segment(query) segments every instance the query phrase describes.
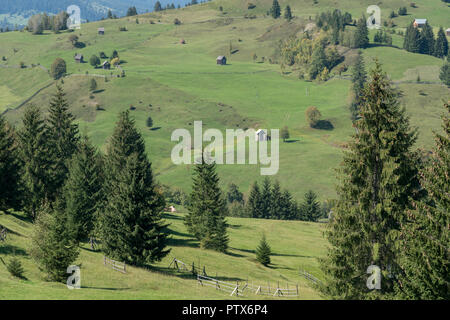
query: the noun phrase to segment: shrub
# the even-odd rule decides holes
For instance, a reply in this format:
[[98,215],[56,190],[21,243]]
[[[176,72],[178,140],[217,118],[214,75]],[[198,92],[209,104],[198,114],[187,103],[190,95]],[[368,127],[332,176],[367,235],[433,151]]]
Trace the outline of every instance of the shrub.
[[266,266],[271,263],[270,257],[271,253],[271,249],[269,245],[266,240],[265,234],[263,234],[259,245],[256,250],[256,257],[257,261],[261,263],[262,265]]
[[51,67],[50,73],[52,77],[56,80],[60,78],[66,74],[66,63],[63,59],[59,58],[56,58]]
[[322,115],[321,114],[319,110],[314,106],[310,106],[306,111],[306,119],[309,124],[311,128],[314,128],[320,120]]
[[90,62],[91,66],[95,67],[96,68],[101,62],[100,63],[100,58],[98,56],[94,55],[92,55],[90,59]]
[[15,257],[13,257],[7,265],[7,269],[12,276],[19,278],[23,278],[23,276],[24,270],[20,261],[20,260]]
[[146,121],[146,123],[147,127],[151,128],[153,125],[153,121],[151,117],[149,116]]
[[180,25],[181,23],[181,21],[177,18],[174,19],[174,24],[176,25]]

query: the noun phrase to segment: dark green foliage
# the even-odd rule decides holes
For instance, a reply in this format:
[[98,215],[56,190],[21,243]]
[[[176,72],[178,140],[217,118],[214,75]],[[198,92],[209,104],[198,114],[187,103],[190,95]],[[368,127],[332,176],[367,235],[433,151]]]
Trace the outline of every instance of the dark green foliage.
[[318,27],[326,31],[330,29],[337,31],[344,31],[346,25],[352,24],[352,17],[350,13],[346,12],[344,14],[338,9],[334,9],[336,10],[325,12],[320,13],[322,14],[317,15],[315,20]]
[[44,205],[38,215],[32,239],[32,247],[30,253],[32,257],[38,265],[41,271],[45,273],[49,281],[64,282],[67,278],[67,268],[75,262],[79,254],[78,244],[73,238],[73,234],[70,229],[61,203],[57,203],[55,209],[51,210],[47,205]]
[[[328,227],[326,234],[330,247],[326,258],[321,261],[321,267],[327,279],[326,284],[320,288],[328,296],[339,299],[371,299],[392,297],[399,272],[398,255],[400,250],[399,239],[400,229],[406,218],[405,212],[410,206],[410,198],[420,198],[418,177],[418,156],[410,150],[416,139],[416,133],[409,128],[409,121],[404,110],[399,107],[398,94],[391,86],[390,81],[382,70],[378,61],[371,73],[371,78],[363,92],[361,108],[361,120],[355,122],[356,131],[349,146],[349,151],[345,152],[343,163],[339,171],[338,199],[333,211],[333,218]],[[369,265],[378,265],[383,276],[381,290],[369,290],[366,285],[367,278],[366,272]]]
[[292,20],[293,16],[292,18],[292,14],[291,9],[289,5],[287,5],[285,9],[284,16],[285,19],[289,21]]
[[420,49],[420,53],[425,54],[432,55],[434,54],[435,46],[435,42],[433,30],[431,26],[427,23],[422,27],[422,31],[420,33],[419,43]]
[[442,27],[441,26],[438,32],[437,37],[435,42],[434,55],[439,58],[444,58],[442,57],[448,56],[449,47],[447,38],[445,33]]
[[162,7],[160,1],[156,1],[155,5],[154,6],[154,11],[157,12],[162,10]]
[[405,7],[400,7],[398,11],[398,15],[402,16],[407,15],[407,8]]
[[311,190],[309,190],[304,196],[304,200],[300,207],[300,215],[304,221],[310,221],[315,222],[320,218],[321,214],[321,210],[320,205],[317,199],[317,195]]
[[417,28],[415,28],[413,23],[411,23],[407,28],[405,34],[403,48],[409,52],[418,53],[420,52],[420,33]]
[[19,158],[19,154],[17,137],[14,131],[4,118],[0,114],[0,210],[4,211],[11,208],[16,209],[20,209],[21,205],[20,175],[21,165]]
[[105,161],[105,180],[104,189],[106,200],[100,219],[100,230],[103,248],[106,255],[121,261],[136,265],[142,265],[159,261],[168,254],[170,250],[166,250],[167,236],[165,229],[167,225],[163,223],[162,214],[165,203],[163,195],[157,191],[152,173],[151,164],[148,160],[143,139],[140,133],[136,130],[134,120],[130,119],[129,111],[121,113],[107,148],[107,155]]
[[23,277],[24,270],[20,261],[17,257],[13,256],[7,265],[7,269],[10,274],[15,277],[19,278],[23,278],[24,276]]
[[48,192],[49,200],[53,201],[62,188],[68,172],[67,161],[71,159],[72,155],[76,152],[79,139],[78,134],[78,126],[75,122],[75,118],[69,111],[69,107],[63,89],[60,85],[57,85],[57,91],[50,103],[48,125],[48,146],[50,154],[52,158],[51,179]]
[[252,186],[251,189],[249,197],[247,203],[247,211],[250,212],[252,217],[255,218],[262,218],[263,216],[263,210],[261,202],[261,195],[259,187],[259,186],[256,181]]
[[120,58],[119,57],[117,50],[114,50],[110,58],[111,60],[111,61],[116,58]]
[[352,86],[354,94],[354,98],[350,108],[351,112],[351,117],[352,121],[358,120],[359,115],[359,106],[361,102],[362,93],[364,88],[364,86],[367,80],[367,75],[365,69],[364,60],[361,52],[359,52],[354,66],[352,70],[352,80],[353,86]]
[[92,55],[90,59],[90,62],[91,66],[95,67],[96,68],[101,62],[100,63],[100,58],[98,56],[94,55]]
[[270,15],[275,19],[279,18],[281,15],[281,9],[278,1],[277,0],[273,0],[273,2],[272,6],[270,10]]
[[229,186],[227,194],[227,200],[230,204],[236,201],[236,202],[243,203],[244,201],[243,197],[243,193],[239,191],[238,186],[233,183],[232,182]]
[[136,16],[138,14],[137,11],[136,7],[133,6],[133,7],[128,8],[126,16]]
[[199,239],[202,247],[207,249],[211,249],[225,253],[228,247],[227,224],[225,218],[227,212],[225,200],[219,187],[219,178],[216,172],[216,167],[215,163],[210,164],[206,163],[202,154],[202,163],[195,165],[193,180],[193,186],[188,208],[188,214],[185,218],[185,223],[189,232]]
[[24,189],[24,194],[23,198],[24,210],[33,220],[35,218],[39,207],[47,196],[49,180],[49,175],[52,162],[48,147],[48,134],[40,109],[34,105],[30,105],[25,110],[22,120],[22,127],[18,134],[19,138],[19,152],[21,161],[23,165],[21,179],[21,183]]
[[450,63],[448,62],[446,62],[442,67],[440,72],[440,76],[439,77],[442,82],[446,85],[450,87]]
[[55,80],[59,79],[65,75],[67,71],[66,68],[66,63],[63,59],[59,58],[56,58],[51,67],[50,73],[54,80],[55,78]]
[[270,256],[271,254],[271,249],[266,239],[265,235],[264,233],[257,248],[256,249],[256,258],[258,262],[265,266],[269,265],[271,262]]
[[147,128],[148,127],[150,128],[153,127],[153,121],[151,117],[149,116],[146,121]]
[[382,30],[379,30],[375,33],[374,38],[374,42],[377,43],[382,43],[390,45],[392,45],[392,38],[386,31]]
[[311,79],[315,79],[322,71],[327,65],[327,58],[325,53],[325,49],[324,45],[318,44],[320,45],[317,45],[312,55],[312,59],[309,71],[309,76],[310,74]]
[[410,211],[408,221],[403,225],[402,232],[403,241],[401,248],[402,257],[401,265],[404,272],[400,278],[401,284],[398,289],[401,298],[406,299],[435,300],[450,300],[449,286],[450,280],[450,263],[448,247],[450,240],[448,227],[450,223],[450,185],[448,179],[450,172],[450,106],[446,104],[447,113],[443,117],[443,135],[435,133],[435,147],[430,161],[421,174],[422,185],[427,191],[427,196],[424,200],[413,203],[415,210]]
[[354,35],[355,37],[355,44],[356,48],[365,48],[369,45],[368,30],[366,21],[367,20],[363,17],[358,20],[357,25],[356,24],[357,29]]
[[81,241],[87,239],[94,229],[97,212],[104,198],[104,194],[102,188],[103,184],[102,159],[90,142],[86,136],[81,141],[78,152],[73,156],[68,165],[69,173],[64,188],[64,197],[66,205],[66,213],[68,217],[68,222],[72,230],[74,230],[76,240]]

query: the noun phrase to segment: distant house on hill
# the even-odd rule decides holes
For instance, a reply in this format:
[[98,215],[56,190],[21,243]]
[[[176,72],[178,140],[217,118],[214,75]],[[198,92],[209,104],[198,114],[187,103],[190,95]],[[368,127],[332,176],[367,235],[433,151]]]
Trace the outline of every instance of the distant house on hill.
[[255,136],[255,141],[267,141],[267,133],[262,129],[258,129],[260,130],[256,131]]
[[101,64],[103,65],[101,65],[103,69],[107,69],[109,70],[111,66],[110,62],[107,60],[106,60]]
[[75,57],[74,55],[75,62],[80,63],[84,62],[84,58],[82,54],[75,54]]
[[167,208],[164,208],[164,212],[170,212],[172,213],[177,212],[174,206],[171,206]]
[[450,29],[449,27],[446,31],[446,35],[450,37]]
[[103,27],[99,28],[98,29],[98,34],[100,35],[104,35],[105,32],[105,28]]
[[225,65],[227,64],[227,60],[225,56],[218,56],[216,62],[217,60],[217,64],[220,65]]
[[414,27],[419,28],[423,27],[427,22],[427,19],[415,19],[414,23]]
[[180,44],[186,44],[186,43],[185,39],[181,39],[180,42]]

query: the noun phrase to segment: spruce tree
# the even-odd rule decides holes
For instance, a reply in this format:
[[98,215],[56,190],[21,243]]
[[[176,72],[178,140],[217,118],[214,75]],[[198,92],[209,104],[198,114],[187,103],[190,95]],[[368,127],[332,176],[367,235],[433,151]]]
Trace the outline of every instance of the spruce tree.
[[228,247],[227,224],[225,219],[226,211],[226,202],[219,185],[219,178],[216,172],[216,167],[215,163],[207,164],[202,153],[202,162],[194,166],[193,186],[188,208],[188,214],[185,218],[185,223],[189,232],[193,234],[200,242],[202,248],[215,250],[221,252],[226,252]]
[[356,24],[357,29],[354,36],[355,36],[355,47],[358,48],[365,48],[369,45],[368,30],[366,21],[367,20],[363,17],[358,20],[357,25]]
[[[380,64],[376,60],[376,66],[371,72],[371,78],[364,90],[361,108],[361,119],[355,123],[356,131],[349,146],[349,150],[345,152],[343,163],[339,171],[338,199],[326,235],[330,245],[326,259],[321,260],[321,267],[328,280],[321,288],[326,295],[341,299],[368,299],[392,297],[400,269],[398,265],[399,237],[401,226],[405,219],[405,212],[410,206],[410,198],[419,199],[418,164],[417,155],[410,150],[416,139],[416,132],[410,129],[409,122],[404,109],[399,108],[398,93],[392,87]],[[381,290],[369,290],[366,285],[367,277],[366,272],[370,265],[379,266],[382,274]]]
[[281,209],[282,199],[282,194],[279,182],[275,181],[274,183],[271,191],[269,213],[268,218],[273,219],[281,219],[281,215],[282,207]]
[[48,137],[45,123],[42,117],[41,110],[34,105],[29,105],[25,110],[22,120],[22,127],[18,134],[19,138],[19,154],[22,165],[21,183],[24,189],[23,203],[25,212],[34,220],[38,210],[47,195],[49,180],[49,174],[52,160],[49,154],[48,145]]
[[278,1],[277,0],[273,0],[273,2],[272,6],[270,10],[270,13],[274,19],[276,19],[280,17],[281,13],[281,9]]
[[289,21],[292,20],[293,16],[292,18],[292,14],[291,9],[289,5],[287,5],[285,9],[284,18]]
[[102,202],[104,195],[102,187],[103,185],[102,159],[90,142],[86,135],[81,141],[78,152],[75,154],[68,164],[69,172],[63,191],[66,204],[66,213],[68,216],[68,222],[70,226],[75,232],[75,236],[78,241],[83,241],[91,234],[94,228],[97,212]]
[[449,48],[448,43],[448,41],[445,33],[442,27],[441,26],[438,32],[437,37],[437,38],[435,42],[434,55],[439,58],[442,58],[448,55]]
[[265,266],[269,265],[271,262],[270,256],[271,254],[271,249],[266,239],[265,234],[263,234],[258,247],[256,249],[256,258],[258,262]]
[[19,158],[17,137],[14,131],[3,117],[0,114],[0,210],[4,211],[11,208],[16,209],[20,209],[21,205],[21,189],[19,184],[21,165]]
[[261,193],[261,202],[262,218],[269,219],[270,217],[271,212],[270,212],[272,201],[272,187],[270,179],[266,176],[266,177],[263,181]]
[[449,87],[450,87],[450,63],[448,62],[446,62],[441,68],[439,77],[442,82]]
[[62,282],[67,279],[67,269],[77,258],[79,254],[78,244],[73,237],[73,233],[68,226],[66,214],[64,212],[63,205],[58,201],[53,210],[47,205],[43,205],[40,210],[35,225],[35,229],[32,238],[32,242],[31,255],[38,265],[40,270],[47,274],[47,279],[51,281]]
[[303,217],[303,220],[308,221],[316,222],[319,218],[321,214],[320,209],[320,204],[317,199],[317,195],[311,190],[310,190],[304,194],[304,200],[300,208],[301,212],[301,216]]
[[354,121],[358,119],[359,111],[359,106],[361,102],[361,98],[363,89],[367,79],[367,75],[365,69],[364,60],[361,52],[359,52],[354,66],[352,72],[352,81],[353,85],[354,99],[350,107],[352,120]]
[[420,34],[416,27],[415,27],[413,23],[411,23],[407,28],[405,34],[403,48],[409,52],[418,53],[420,52]]
[[435,134],[435,146],[430,162],[420,174],[423,188],[427,191],[427,196],[424,200],[415,202],[414,209],[409,212],[409,219],[402,225],[402,233],[403,239],[401,249],[402,256],[401,265],[404,272],[400,278],[400,285],[398,289],[400,298],[407,299],[436,300],[450,300],[449,286],[450,282],[450,256],[448,248],[450,241],[448,226],[450,225],[450,187],[449,183],[450,167],[450,106],[446,104],[447,113],[443,118],[443,134]]
[[419,39],[420,45],[420,53],[425,54],[432,55],[434,54],[435,46],[435,42],[433,30],[431,26],[427,22],[423,27],[421,32],[420,33],[420,41]]
[[163,195],[157,191],[150,163],[146,155],[144,141],[141,135],[136,129],[134,120],[130,119],[129,110],[121,113],[107,148],[107,154],[105,160],[105,193],[106,201],[100,217],[100,230],[103,248],[106,255],[127,263],[137,265],[142,265],[159,261],[169,253],[170,249],[166,250],[167,240],[166,225],[162,219],[162,214],[165,203]]
[[7,269],[10,274],[15,277],[19,278],[23,278],[24,269],[23,268],[20,260],[15,256],[9,261],[9,262],[7,265]]
[[289,191],[288,190],[284,190],[281,196],[280,203],[280,210],[279,219],[286,220],[293,220],[297,218],[296,215],[297,211],[295,207],[295,203],[293,202],[292,197]]
[[249,197],[247,203],[247,210],[252,218],[261,218],[263,217],[262,206],[262,201],[260,189],[256,181],[252,186],[250,192]]
[[68,172],[67,163],[75,152],[76,152],[79,139],[78,134],[78,125],[74,123],[75,118],[69,111],[69,106],[62,87],[57,84],[57,90],[50,103],[49,111],[48,130],[48,144],[50,153],[52,160],[51,181],[49,185],[49,200],[53,201],[58,195],[65,181]]

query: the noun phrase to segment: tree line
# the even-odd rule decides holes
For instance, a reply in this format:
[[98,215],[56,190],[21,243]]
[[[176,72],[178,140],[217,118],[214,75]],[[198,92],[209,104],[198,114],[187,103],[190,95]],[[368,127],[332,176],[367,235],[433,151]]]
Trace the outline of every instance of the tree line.
[[449,48],[448,43],[445,32],[441,26],[435,38],[433,29],[427,21],[422,27],[420,31],[414,24],[412,21],[406,30],[404,39],[403,48],[409,52],[426,54],[434,56],[439,58],[443,58],[448,55]]

